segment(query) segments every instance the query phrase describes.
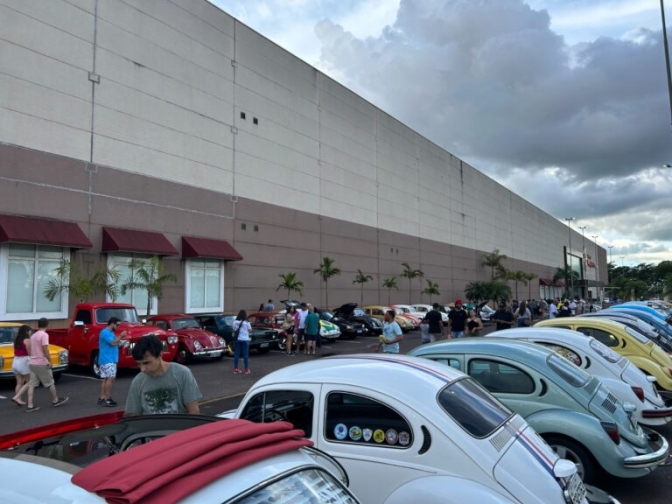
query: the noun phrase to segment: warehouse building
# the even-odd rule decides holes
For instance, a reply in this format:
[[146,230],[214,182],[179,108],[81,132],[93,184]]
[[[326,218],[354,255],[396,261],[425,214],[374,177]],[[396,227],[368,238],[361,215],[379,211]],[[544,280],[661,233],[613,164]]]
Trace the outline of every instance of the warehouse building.
[[[522,289],[521,297],[559,294],[563,289],[551,280],[570,255],[582,292],[597,295],[607,276],[605,250],[487,176],[204,0],[0,0],[0,320],[66,319],[76,300],[66,291],[50,301],[43,292],[60,260],[70,260],[91,274],[102,266],[114,267],[127,276],[131,259],[157,256],[178,281],[167,283],[161,301],[154,301],[152,311],[192,313],[253,308],[270,298],[283,299],[279,275],[293,271],[304,285],[302,299],[324,305],[328,293],[315,270],[326,256],[342,271],[328,282],[329,306],[360,300],[360,285],[352,284],[358,269],[374,278],[364,285],[364,303],[388,300],[382,280],[397,276],[399,289],[391,292],[393,302],[428,302],[421,292],[427,279],[439,285],[442,301],[462,297],[467,282],[490,279],[490,270],[481,266],[483,254],[498,249],[509,257],[505,267],[535,273],[538,278]],[[424,279],[402,280],[403,262],[424,272]],[[118,299],[144,306],[143,291],[130,291]]]

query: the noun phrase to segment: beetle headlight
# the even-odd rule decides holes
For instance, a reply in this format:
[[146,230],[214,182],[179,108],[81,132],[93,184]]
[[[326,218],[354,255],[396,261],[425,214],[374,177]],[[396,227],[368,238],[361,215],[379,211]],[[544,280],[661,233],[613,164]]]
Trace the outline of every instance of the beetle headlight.
[[222,337],[218,338],[219,346],[223,347],[225,346],[225,342],[224,338],[220,338]]
[[178,341],[178,337],[176,336],[168,336],[168,338],[167,340],[169,344],[176,344]]
[[200,342],[196,341],[194,341],[194,347],[197,352],[203,348]]
[[63,350],[59,352],[59,363],[62,364],[67,364],[68,362],[68,352],[67,350]]

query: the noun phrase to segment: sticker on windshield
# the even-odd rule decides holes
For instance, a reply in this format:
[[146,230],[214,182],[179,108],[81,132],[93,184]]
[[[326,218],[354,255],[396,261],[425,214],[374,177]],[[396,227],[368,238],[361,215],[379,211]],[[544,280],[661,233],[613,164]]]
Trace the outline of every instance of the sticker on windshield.
[[392,429],[388,429],[385,436],[387,443],[393,445],[397,443],[398,439],[398,434],[396,430]]
[[348,433],[348,429],[346,425],[342,423],[340,423],[336,425],[334,429],[334,433],[335,437],[339,440],[343,440],[347,437]]
[[399,433],[398,440],[400,445],[403,446],[408,446],[410,442],[410,434],[407,432],[403,431]]
[[349,437],[354,441],[359,441],[362,437],[362,431],[358,426],[354,426],[349,429]]
[[385,439],[385,435],[384,431],[380,429],[376,429],[373,434],[374,441],[377,443],[382,443]]
[[370,429],[366,428],[362,431],[363,438],[366,442],[370,441],[372,437],[373,433],[374,432]]

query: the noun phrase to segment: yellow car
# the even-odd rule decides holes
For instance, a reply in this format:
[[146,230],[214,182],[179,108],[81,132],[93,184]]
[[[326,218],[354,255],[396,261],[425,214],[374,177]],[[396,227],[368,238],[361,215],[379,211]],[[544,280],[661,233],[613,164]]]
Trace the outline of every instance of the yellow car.
[[637,331],[617,322],[600,318],[576,317],[553,318],[535,323],[535,327],[557,327],[570,329],[593,337],[629,360],[645,373],[656,378],[658,384],[663,390],[672,391],[672,357],[659,346]]
[[[386,312],[393,309],[388,306],[377,305],[373,306],[366,306],[362,307],[366,314],[382,321],[384,320],[384,316]],[[408,332],[414,328],[412,322],[406,318],[396,314],[395,320],[401,328],[403,332]]]
[[[14,356],[14,341],[17,333],[22,324],[13,322],[0,322],[0,379],[14,378],[12,367]],[[49,356],[55,381],[59,379],[61,373],[68,369],[68,350],[62,347],[50,344],[49,347]]]

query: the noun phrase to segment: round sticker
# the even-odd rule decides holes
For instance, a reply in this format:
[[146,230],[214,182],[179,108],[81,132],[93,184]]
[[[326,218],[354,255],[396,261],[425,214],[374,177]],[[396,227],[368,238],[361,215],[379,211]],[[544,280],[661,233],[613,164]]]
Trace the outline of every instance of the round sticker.
[[367,442],[371,440],[373,433],[374,432],[370,429],[366,428],[362,430],[363,438],[366,442]]
[[334,434],[337,440],[343,440],[347,437],[348,433],[348,429],[346,425],[342,423],[340,423],[335,426],[334,430]]
[[357,441],[361,439],[362,437],[362,431],[358,426],[354,426],[349,429],[349,436],[353,441]]
[[397,431],[393,429],[389,429],[385,434],[385,438],[388,444],[396,444],[398,440],[398,435]]
[[404,431],[403,431],[399,433],[398,440],[400,445],[404,446],[408,446],[410,442],[410,434]]
[[374,441],[377,443],[382,443],[385,439],[385,435],[384,431],[380,429],[376,429],[373,434]]

